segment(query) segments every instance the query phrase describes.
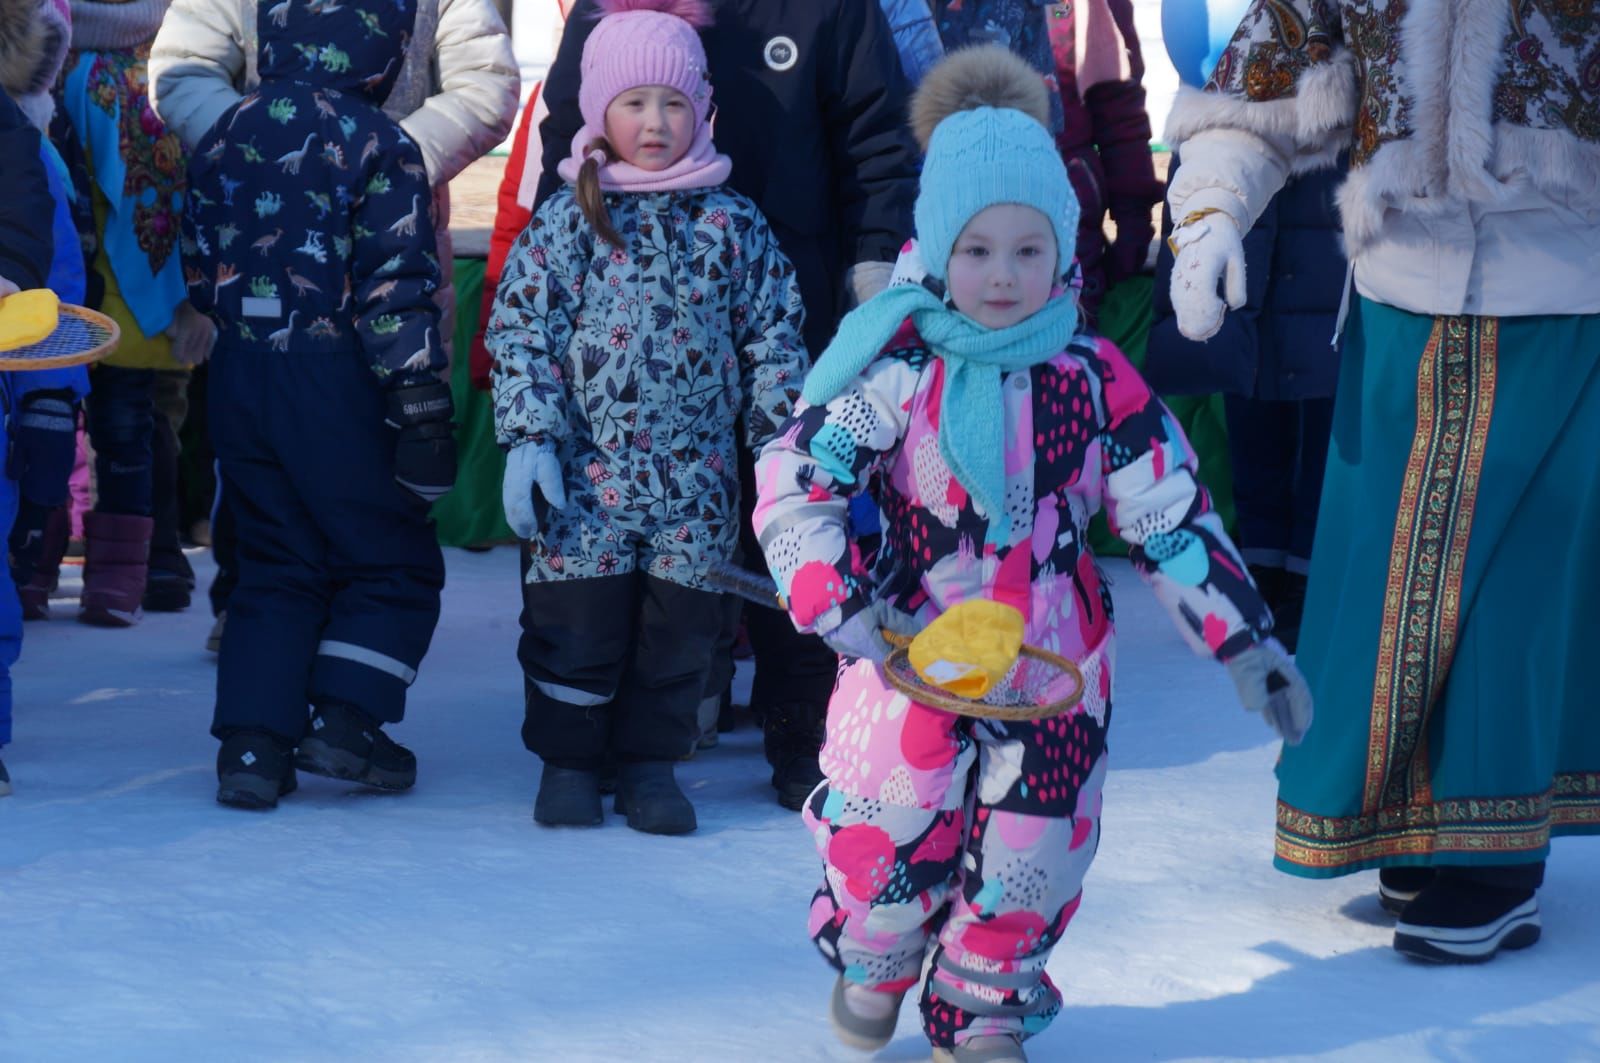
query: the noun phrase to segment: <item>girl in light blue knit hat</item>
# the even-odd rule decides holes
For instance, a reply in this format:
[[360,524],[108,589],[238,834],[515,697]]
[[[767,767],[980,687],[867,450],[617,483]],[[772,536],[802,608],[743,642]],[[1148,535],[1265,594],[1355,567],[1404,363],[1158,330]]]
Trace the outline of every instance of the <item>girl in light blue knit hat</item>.
[[[921,1022],[939,1061],[1025,1060],[1021,1042],[1049,1025],[1062,1000],[1044,967],[1081,900],[1081,884],[1097,846],[1114,655],[1109,594],[1086,542],[1089,519],[1101,507],[1188,642],[1228,666],[1245,706],[1261,713],[1284,740],[1297,743],[1312,720],[1304,681],[1270,633],[1272,620],[1195,474],[1196,459],[1177,424],[1117,348],[1083,328],[1068,277],[1079,209],[1048,130],[1046,94],[1038,75],[1001,47],[955,52],[928,75],[913,104],[913,121],[927,154],[916,212],[917,241],[903,252],[895,284],[847,317],[805,384],[803,403],[761,455],[755,527],[797,627],[822,635],[843,657],[820,762],[827,777],[804,812],[825,864],[825,880],[811,903],[810,933],[837,971],[830,1019],[844,1042],[871,1051],[892,1039],[902,996],[921,981]],[[1070,712],[1040,721],[971,720],[910,702],[883,679],[884,631],[915,632],[955,604],[981,598],[1012,605],[1025,617],[1025,642],[1074,659],[1085,677],[1085,697]],[[847,532],[849,498],[870,486],[884,514],[883,546],[869,568]]]

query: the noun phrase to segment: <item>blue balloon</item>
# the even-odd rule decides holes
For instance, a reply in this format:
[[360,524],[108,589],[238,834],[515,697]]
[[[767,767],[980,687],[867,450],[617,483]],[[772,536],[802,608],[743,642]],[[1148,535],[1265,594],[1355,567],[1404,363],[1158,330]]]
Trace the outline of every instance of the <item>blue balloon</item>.
[[1249,8],[1251,0],[1162,0],[1161,24],[1166,49],[1182,83],[1194,87],[1203,87]]

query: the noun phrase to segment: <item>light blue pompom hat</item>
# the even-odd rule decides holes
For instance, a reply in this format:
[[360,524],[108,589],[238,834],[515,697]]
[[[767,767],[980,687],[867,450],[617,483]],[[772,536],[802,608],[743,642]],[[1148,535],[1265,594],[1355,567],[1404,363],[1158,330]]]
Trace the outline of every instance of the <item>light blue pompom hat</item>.
[[[1000,204],[1019,204],[1035,208],[1050,220],[1057,243],[1059,275],[1072,262],[1077,238],[1079,206],[1057,146],[1041,121],[1015,106],[980,106],[955,111],[936,123],[927,139],[926,158],[914,211],[916,237],[926,271],[942,281],[956,240],[971,219],[988,207]],[[986,67],[1003,55],[1009,60],[1016,58],[998,45],[956,52],[948,61],[977,60]],[[1030,74],[1043,100],[1045,85],[1036,72],[1015,59]],[[937,90],[941,83],[936,80],[930,87]]]
[[[1037,72],[1005,48],[993,45],[957,50],[938,64],[919,87],[912,106],[912,123],[926,153],[914,215],[917,245],[926,275],[943,282],[954,243],[972,218],[991,205],[1020,204],[1039,210],[1051,223],[1057,245],[1057,275],[1065,274],[1074,257],[1080,209],[1057,148],[1045,124],[1049,111],[1045,84]],[[940,411],[940,448],[947,465],[991,521],[990,539],[1004,539],[1004,426],[1000,386],[1003,373],[1048,361],[1066,347],[1079,328],[1076,294],[1069,290],[1053,296],[1039,312],[1005,329],[989,329],[949,306],[939,293],[922,284],[893,284],[844,318],[833,340],[807,376],[802,397],[815,406],[833,399],[863,372],[908,317],[947,369]]]

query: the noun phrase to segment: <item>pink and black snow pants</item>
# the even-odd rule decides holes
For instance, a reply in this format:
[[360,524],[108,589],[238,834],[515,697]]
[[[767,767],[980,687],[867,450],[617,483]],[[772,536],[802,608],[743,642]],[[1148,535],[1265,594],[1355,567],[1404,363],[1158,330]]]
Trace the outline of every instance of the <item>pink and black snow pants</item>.
[[813,899],[808,929],[823,954],[850,981],[886,992],[906,992],[927,974],[920,1001],[924,1029],[933,1045],[949,1047],[973,1037],[1009,1033],[1027,1037],[1047,1027],[1062,999],[1044,970],[1049,954],[1079,906],[1083,879],[1097,848],[1109,717],[1110,653],[1095,655],[1083,665],[1089,691],[1082,705],[1056,718],[1020,723],[963,718],[918,705],[887,686],[876,666],[859,660],[843,666],[829,709],[821,766],[827,778],[809,799],[804,815],[825,863],[825,881]]

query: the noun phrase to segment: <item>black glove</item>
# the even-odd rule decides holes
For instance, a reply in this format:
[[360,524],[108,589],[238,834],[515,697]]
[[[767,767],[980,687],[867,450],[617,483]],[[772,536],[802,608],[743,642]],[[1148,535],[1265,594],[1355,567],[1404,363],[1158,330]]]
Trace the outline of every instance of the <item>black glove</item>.
[[12,436],[7,472],[9,477],[17,481],[20,495],[49,509],[66,502],[68,495],[68,482],[76,457],[76,408],[71,390],[42,389],[28,393],[22,398],[13,421]]
[[449,386],[433,378],[413,378],[395,383],[388,391],[386,422],[398,430],[394,476],[399,484],[425,502],[431,503],[448,492],[455,483],[457,467],[456,447],[453,434],[453,402]]

